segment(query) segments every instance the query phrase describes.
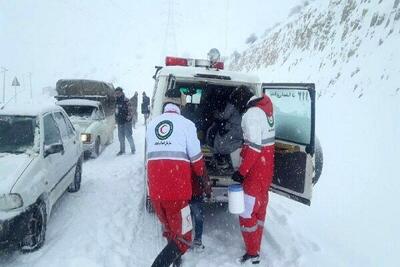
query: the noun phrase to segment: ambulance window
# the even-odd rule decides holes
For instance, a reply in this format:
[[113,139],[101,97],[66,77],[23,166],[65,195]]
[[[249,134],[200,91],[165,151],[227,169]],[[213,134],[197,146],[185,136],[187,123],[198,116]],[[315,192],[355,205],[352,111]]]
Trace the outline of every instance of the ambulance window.
[[189,94],[189,89],[185,87],[181,87],[180,89],[181,93],[185,94],[186,96],[186,103],[196,104],[200,104],[202,93],[202,89],[198,88],[196,88],[196,93],[192,94]]
[[274,106],[276,136],[281,139],[303,144],[307,145],[310,144],[311,138],[311,98],[308,91],[304,90],[268,89],[268,94],[273,102]]

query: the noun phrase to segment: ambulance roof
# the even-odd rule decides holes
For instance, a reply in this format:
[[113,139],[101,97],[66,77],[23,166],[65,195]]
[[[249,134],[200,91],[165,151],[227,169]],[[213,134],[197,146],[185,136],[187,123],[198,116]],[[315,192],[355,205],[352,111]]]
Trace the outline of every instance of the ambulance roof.
[[184,66],[167,66],[162,68],[158,74],[160,76],[167,76],[171,74],[178,78],[182,77],[185,78],[198,78],[195,76],[203,75],[203,79],[213,79],[212,76],[224,76],[228,80],[236,82],[253,83],[259,83],[259,79],[257,76],[238,72],[222,70],[212,69],[212,68]]

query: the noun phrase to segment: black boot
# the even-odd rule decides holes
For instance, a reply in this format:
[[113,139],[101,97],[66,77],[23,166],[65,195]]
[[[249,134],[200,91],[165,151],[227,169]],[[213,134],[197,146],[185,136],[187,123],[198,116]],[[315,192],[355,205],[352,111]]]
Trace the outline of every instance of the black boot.
[[172,267],[180,267],[182,263],[182,259],[181,256],[178,256],[178,258],[176,258],[172,265]]
[[170,241],[159,254],[153,263],[151,267],[168,267],[183,254],[181,252],[179,249],[175,243],[176,242]]
[[241,257],[238,260],[237,258],[237,263],[242,264],[247,264],[245,263],[250,262],[252,264],[260,264],[260,259],[259,255],[250,255],[246,253]]

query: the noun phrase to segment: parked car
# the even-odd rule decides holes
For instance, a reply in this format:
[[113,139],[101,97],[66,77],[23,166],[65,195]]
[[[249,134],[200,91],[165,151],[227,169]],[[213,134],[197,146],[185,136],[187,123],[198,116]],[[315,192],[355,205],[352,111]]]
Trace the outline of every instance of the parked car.
[[12,246],[20,248],[24,253],[39,249],[45,241],[46,227],[52,208],[55,203],[65,191],[76,192],[80,190],[82,170],[82,146],[77,133],[64,110],[60,106],[53,105],[44,107],[17,109],[13,108],[0,110],[0,248]]
[[65,110],[76,130],[80,133],[80,137],[83,147],[85,157],[92,157],[96,158],[101,152],[101,148],[113,142],[113,136],[115,125],[115,121],[114,116],[106,116],[102,104],[98,101],[82,99],[67,99],[56,102],[56,104],[60,106]]
[[[207,144],[206,135],[215,120],[214,113],[223,111],[233,90],[239,86],[244,85],[251,89],[256,96],[269,95],[274,105],[275,125],[276,134],[275,147],[275,173],[270,190],[276,193],[307,205],[311,205],[312,189],[322,172],[322,150],[315,133],[315,85],[311,83],[262,83],[257,76],[224,70],[223,62],[216,62],[212,63],[208,60],[166,57],[166,66],[156,68],[154,92],[152,98],[150,119],[161,114],[166,96],[182,96],[186,104],[181,114],[195,123],[206,163],[207,170],[211,180],[213,193],[210,201],[219,202],[228,202],[227,187],[234,182],[231,178],[234,169],[231,161],[230,169],[219,169],[211,149]],[[151,202],[147,195],[146,202],[147,211],[152,211]]]

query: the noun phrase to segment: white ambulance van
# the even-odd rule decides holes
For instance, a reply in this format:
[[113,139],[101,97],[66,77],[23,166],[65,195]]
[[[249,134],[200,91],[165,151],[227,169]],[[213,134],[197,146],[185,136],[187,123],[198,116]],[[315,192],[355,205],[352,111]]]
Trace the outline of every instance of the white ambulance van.
[[[227,187],[233,183],[231,176],[234,171],[232,164],[230,169],[218,170],[212,150],[206,143],[207,131],[213,123],[215,112],[223,110],[232,91],[239,86],[243,85],[249,87],[256,96],[268,95],[273,102],[274,107],[276,138],[275,153],[275,172],[271,191],[307,205],[311,204],[312,191],[322,172],[323,158],[322,150],[315,132],[315,85],[311,83],[263,83],[257,76],[224,70],[224,63],[216,60],[203,60],[173,57],[167,57],[163,67],[157,66],[154,78],[155,82],[151,104],[151,110],[150,119],[161,114],[166,95],[180,95],[186,100],[183,115],[195,123],[205,159],[207,170],[211,180],[213,192],[211,202],[228,202]],[[148,190],[146,181],[146,210],[152,211],[151,203],[148,196]]]

